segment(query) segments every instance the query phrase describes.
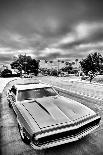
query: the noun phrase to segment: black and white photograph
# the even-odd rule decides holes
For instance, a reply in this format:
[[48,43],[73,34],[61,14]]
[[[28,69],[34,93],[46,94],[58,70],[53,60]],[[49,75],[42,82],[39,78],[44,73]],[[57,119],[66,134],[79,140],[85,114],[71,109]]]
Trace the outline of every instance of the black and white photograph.
[[0,154],[3,155],[103,155],[103,0],[0,0]]

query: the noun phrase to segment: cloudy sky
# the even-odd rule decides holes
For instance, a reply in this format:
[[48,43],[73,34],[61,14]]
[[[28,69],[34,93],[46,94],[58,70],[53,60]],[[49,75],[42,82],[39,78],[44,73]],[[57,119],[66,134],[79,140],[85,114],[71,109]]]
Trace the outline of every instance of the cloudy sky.
[[82,58],[86,56],[91,52],[95,50],[103,54],[103,0],[0,0],[0,63],[7,63],[8,61],[12,61],[13,57],[19,54],[27,54],[35,58],[47,58],[66,57],[71,57]]

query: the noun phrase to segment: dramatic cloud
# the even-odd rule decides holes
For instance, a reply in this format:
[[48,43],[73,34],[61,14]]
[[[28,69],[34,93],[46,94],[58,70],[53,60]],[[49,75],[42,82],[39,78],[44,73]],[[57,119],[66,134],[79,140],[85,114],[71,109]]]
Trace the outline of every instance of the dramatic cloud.
[[24,54],[26,53],[36,58],[44,58],[69,57],[82,57],[87,55],[89,51],[99,49],[102,55],[103,51],[102,49],[103,45],[103,1],[101,0],[44,0],[0,0],[0,61],[6,62],[11,61],[13,56],[20,54]]

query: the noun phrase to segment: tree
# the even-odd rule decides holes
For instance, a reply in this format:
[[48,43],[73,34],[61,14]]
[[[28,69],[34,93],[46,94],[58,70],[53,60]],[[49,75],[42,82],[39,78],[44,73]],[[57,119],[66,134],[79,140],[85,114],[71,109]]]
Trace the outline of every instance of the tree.
[[29,56],[23,55],[19,55],[17,59],[15,60],[10,64],[12,69],[18,69],[22,75],[22,70],[26,71],[24,72],[28,74],[30,73],[34,73],[37,77],[39,65],[39,61],[37,61],[34,59],[33,59]]
[[52,60],[49,61],[52,65],[53,61]]
[[64,60],[60,61],[63,63],[64,63]]
[[58,62],[61,62],[59,59]]
[[75,65],[75,62],[73,60],[72,65]]
[[67,66],[63,68],[60,69],[64,72],[68,72],[69,75],[73,70],[73,67],[71,66]]
[[65,62],[65,65],[68,66],[69,64],[69,62]]
[[101,68],[101,65],[103,61],[103,58],[100,53],[94,52],[96,53],[89,54],[84,60],[83,58],[81,62],[80,60],[80,63],[82,70],[84,73],[84,74],[89,76],[90,78],[90,83],[94,77],[95,77],[98,72],[100,72]]
[[45,60],[45,64],[46,63],[49,61]]
[[51,72],[51,75],[54,76],[58,76],[58,71],[55,69],[54,68]]

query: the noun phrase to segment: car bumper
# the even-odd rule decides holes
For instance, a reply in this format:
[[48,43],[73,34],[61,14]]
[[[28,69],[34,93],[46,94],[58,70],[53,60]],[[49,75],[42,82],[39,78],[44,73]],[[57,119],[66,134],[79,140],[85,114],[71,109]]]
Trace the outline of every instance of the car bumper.
[[89,128],[78,134],[74,136],[68,136],[64,138],[65,137],[52,141],[45,144],[42,144],[41,146],[33,145],[35,144],[31,142],[31,145],[34,149],[39,150],[46,149],[52,147],[57,146],[71,142],[76,141],[84,137],[89,134],[93,131],[99,127],[99,124],[94,126],[90,128]]

